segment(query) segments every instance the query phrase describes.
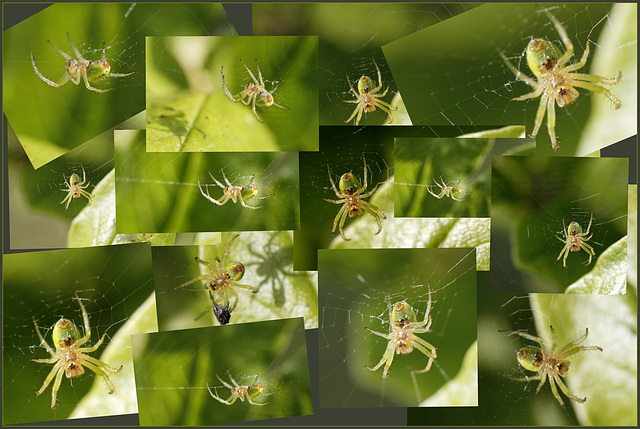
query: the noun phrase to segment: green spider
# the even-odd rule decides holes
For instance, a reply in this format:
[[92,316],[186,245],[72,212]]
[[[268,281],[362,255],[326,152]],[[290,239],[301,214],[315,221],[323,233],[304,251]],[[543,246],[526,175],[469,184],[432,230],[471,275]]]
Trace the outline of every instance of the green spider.
[[78,295],[73,293],[81,308],[85,334],[82,338],[78,329],[72,321],[62,318],[56,322],[53,329],[52,338],[55,348],[55,352],[44,339],[34,318],[33,320],[40,342],[50,354],[52,358],[44,359],[31,359],[32,361],[40,363],[54,364],[40,389],[35,391],[37,395],[41,395],[53,380],[55,380],[52,390],[52,397],[51,408],[55,410],[57,394],[63,377],[71,378],[81,376],[85,371],[85,367],[104,378],[110,394],[114,393],[115,387],[104,370],[113,373],[118,373],[123,367],[113,368],[101,361],[86,354],[96,351],[100,347],[106,335],[106,331],[97,343],[90,347],[82,347],[91,337],[88,315]]
[[209,174],[216,184],[223,189],[223,196],[217,200],[210,196],[207,184],[207,189],[206,194],[202,187],[198,178],[198,185],[202,195],[210,201],[221,206],[225,204],[231,199],[235,204],[238,199],[243,207],[251,209],[258,209],[264,206],[249,206],[244,202],[253,199],[266,199],[276,194],[258,197],[258,187],[253,182],[255,176],[251,176],[249,184],[245,186],[235,186],[230,183],[226,177],[223,169],[221,169],[223,177],[226,183],[226,186],[221,183],[209,172]]
[[419,337],[415,334],[428,332],[431,326],[432,320],[430,313],[432,304],[430,287],[428,284],[428,294],[429,298],[425,314],[424,321],[418,322],[414,309],[405,301],[401,301],[392,305],[388,296],[389,305],[390,332],[386,334],[375,331],[367,327],[365,329],[374,334],[389,340],[386,350],[378,364],[372,368],[367,366],[366,368],[371,371],[377,371],[384,363],[385,367],[381,378],[386,379],[395,354],[410,354],[415,348],[429,358],[427,365],[424,369],[411,371],[415,374],[427,372],[431,369],[433,360],[437,358],[437,354],[436,349],[433,345]]
[[341,238],[346,241],[350,241],[345,235],[343,229],[347,216],[351,217],[360,216],[364,211],[373,216],[377,222],[378,228],[376,235],[380,233],[382,229],[381,219],[387,219],[378,207],[364,200],[373,194],[379,185],[377,183],[371,191],[364,193],[368,187],[367,178],[367,168],[366,161],[363,153],[364,169],[364,184],[360,189],[360,183],[356,177],[351,173],[344,173],[341,177],[339,183],[339,192],[336,187],[331,175],[329,164],[327,165],[330,181],[334,192],[340,200],[334,200],[323,198],[324,201],[343,205],[336,216],[333,223],[332,233],[335,233],[336,227],[339,227]]
[[[232,405],[239,398],[243,403],[246,397],[249,404],[259,406],[264,406],[270,403],[271,401],[264,403],[258,403],[253,401],[257,396],[261,395],[265,388],[261,384],[257,382],[257,376],[254,385],[239,385],[233,378],[228,369],[227,371],[229,378],[233,385],[228,383],[223,380],[216,374],[216,376],[223,385],[231,390],[231,395],[226,401],[218,396],[216,387],[214,387],[215,395],[211,390],[207,382],[207,388],[211,396],[218,401],[226,405]],[[278,392],[275,391],[268,394],[262,396],[269,396]]]
[[595,252],[591,245],[585,243],[593,237],[593,232],[590,236],[589,233],[593,218],[593,213],[591,213],[591,217],[586,231],[582,232],[582,227],[575,221],[571,222],[567,228],[563,218],[563,233],[565,237],[564,239],[556,235],[554,236],[566,244],[565,245],[557,258],[558,261],[563,256],[563,265],[566,269],[566,261],[570,252],[576,252],[583,250],[589,254],[589,259],[587,265],[589,265],[592,261],[592,257],[595,256]]
[[[235,240],[240,236],[237,233],[229,242],[226,247],[222,260],[218,257],[215,258],[215,268],[212,264],[197,257],[194,259],[199,263],[205,266],[209,269],[210,273],[198,276],[184,283],[173,289],[176,290],[202,280],[205,281],[204,287],[208,291],[211,303],[212,304],[193,320],[199,319],[213,309],[215,315],[221,325],[228,324],[231,314],[238,304],[239,298],[234,288],[241,288],[248,289],[255,293],[260,291],[255,287],[238,283],[243,277],[245,273],[245,268],[243,264],[239,262],[233,262],[226,264],[227,257]],[[230,309],[230,296],[236,297]]]
[[344,123],[350,122],[356,116],[355,125],[359,125],[363,112],[370,113],[375,111],[377,107],[387,113],[389,117],[389,123],[393,123],[394,119],[390,111],[396,111],[399,107],[393,107],[387,102],[380,100],[381,97],[385,96],[389,88],[388,86],[381,94],[377,93],[383,88],[382,79],[380,71],[374,59],[373,61],[377,71],[379,85],[375,87],[375,82],[369,77],[364,75],[359,78],[357,86],[359,91],[354,90],[347,74],[347,80],[352,93],[356,96],[356,100],[344,100],[344,102],[358,104],[351,115]]
[[606,78],[589,74],[575,73],[575,71],[585,66],[589,52],[589,41],[587,40],[585,50],[579,62],[568,65],[574,51],[573,45],[562,25],[547,9],[543,11],[553,23],[564,44],[565,53],[561,55],[559,49],[547,40],[539,38],[532,39],[527,46],[526,53],[527,63],[536,80],[517,70],[501,51],[499,54],[508,67],[515,75],[517,79],[526,83],[534,89],[532,92],[512,99],[515,100],[526,100],[541,97],[531,137],[535,137],[540,129],[546,110],[548,132],[551,140],[553,151],[559,148],[555,132],[555,103],[559,108],[572,103],[580,96],[576,88],[582,88],[605,95],[614,103],[616,109],[621,106],[621,101],[612,95],[610,91],[595,83],[606,84],[618,84],[621,78],[621,72],[614,78]]
[[252,110],[257,120],[262,123],[265,123],[258,115],[256,109],[256,105],[266,107],[275,106],[285,110],[291,110],[288,108],[280,105],[274,102],[273,94],[277,89],[280,82],[277,83],[275,87],[271,91],[267,91],[258,63],[256,58],[256,65],[259,77],[259,82],[255,77],[245,63],[240,59],[242,64],[249,74],[253,81],[246,84],[244,90],[234,96],[227,87],[225,81],[223,71],[223,67],[221,67],[221,78],[223,89],[228,98],[235,102],[241,102],[246,105],[252,104]]
[[84,167],[82,166],[83,177],[81,181],[78,174],[74,173],[70,176],[68,182],[63,173],[63,178],[67,187],[64,189],[60,188],[61,191],[67,192],[67,194],[60,204],[64,204],[66,201],[65,210],[67,210],[72,200],[77,198],[84,197],[88,200],[88,205],[91,205],[93,196],[92,194],[85,190],[90,184],[90,182],[86,182],[86,177]]
[[110,65],[106,59],[106,42],[103,42],[102,55],[101,59],[96,61],[90,61],[85,59],[76,47],[68,33],[66,33],[71,47],[77,59],[75,59],[57,47],[49,39],[48,41],[55,50],[66,59],[65,72],[57,83],[45,77],[39,70],[32,52],[30,52],[33,67],[38,77],[47,84],[53,87],[60,88],[70,81],[79,86],[81,77],[84,81],[86,88],[94,92],[103,93],[111,90],[114,88],[102,89],[94,88],[89,83],[99,81],[107,77],[115,77],[113,78],[125,77],[133,74],[136,72],[124,73],[112,73]]
[[583,336],[556,351],[557,343],[557,338],[555,330],[550,326],[552,337],[552,344],[548,348],[541,339],[525,332],[515,331],[499,331],[509,334],[515,334],[538,343],[540,347],[526,347],[519,349],[516,353],[518,363],[525,369],[533,372],[537,372],[537,376],[526,376],[522,378],[516,378],[502,375],[502,377],[516,381],[525,381],[540,380],[535,393],[538,394],[548,377],[552,393],[563,408],[565,405],[557,391],[556,384],[565,395],[571,399],[579,403],[584,403],[587,398],[581,398],[571,394],[563,382],[559,377],[566,377],[569,369],[570,363],[566,358],[581,351],[587,351],[591,350],[600,351],[604,350],[598,346],[578,346],[578,344],[585,340],[588,334],[588,328]]

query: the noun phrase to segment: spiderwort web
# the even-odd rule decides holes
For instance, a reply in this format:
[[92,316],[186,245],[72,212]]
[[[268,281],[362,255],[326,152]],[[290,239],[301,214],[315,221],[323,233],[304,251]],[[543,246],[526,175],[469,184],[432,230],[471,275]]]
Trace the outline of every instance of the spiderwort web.
[[[128,337],[131,333],[141,333],[155,328],[155,315],[151,309],[151,323],[144,322],[145,314],[137,314],[153,290],[151,255],[148,245],[138,244],[77,250],[73,249],[3,255],[3,292],[3,375],[3,415],[5,423],[21,423],[94,416],[128,414],[136,412],[132,362]],[[39,397],[33,392],[40,388],[54,365],[34,362],[30,360],[51,358],[37,336],[32,317],[51,348],[55,348],[52,338],[53,326],[62,316],[71,320],[84,336],[82,316],[74,291],[78,294],[88,314],[91,331],[91,339],[87,346],[95,345],[106,331],[106,336],[100,348],[89,355],[102,360],[113,367],[125,366],[118,374],[108,374],[116,390],[110,396],[103,379],[87,369],[83,375],[73,379],[63,378],[57,397],[57,409],[51,410],[52,383]]]
[[[135,336],[132,340],[136,375],[136,385],[139,404],[140,421],[141,425],[205,425],[312,414],[308,364],[303,323],[301,317],[283,320],[194,329]],[[223,386],[216,376],[231,384],[227,370],[240,385],[252,385],[257,381],[264,386],[264,393],[252,399],[257,403],[272,402],[264,406],[257,406],[238,400],[232,405],[225,405],[210,396],[207,385],[223,399],[228,399],[231,394],[229,389]],[[277,392],[270,396],[265,394]]]
[[[3,64],[4,110],[34,166],[39,167],[145,109],[144,78],[144,36],[159,34],[168,35],[174,34],[188,35],[233,34],[233,27],[228,21],[221,5],[206,4],[199,5],[127,3],[87,3],[79,5],[55,4],[7,30],[4,35]],[[83,82],[76,86],[69,82],[62,88],[55,88],[48,85],[35,74],[29,52],[32,51],[42,74],[55,82],[63,75],[65,60],[46,40],[50,40],[60,49],[73,55],[67,36],[67,31],[80,52],[89,60],[98,60],[102,55],[102,43],[106,42],[108,59],[114,73],[137,72],[129,77],[109,78],[93,85],[104,89],[114,87],[112,91],[100,94],[87,90]]]
[[[539,12],[536,5],[532,4],[487,4],[384,46],[384,53],[414,124],[525,124],[528,132],[532,131],[539,100],[520,101],[510,100],[533,90],[527,84],[517,79],[500,58],[499,52],[504,52],[517,69],[531,76],[524,58],[526,47],[532,37],[543,37],[562,47],[556,29],[545,14]],[[580,98],[574,103],[562,109],[557,108],[557,134],[561,148],[555,155],[585,154],[634,134],[636,129],[636,109],[634,97],[624,97],[625,93],[635,93],[636,59],[636,31],[634,21],[627,31],[626,18],[635,14],[635,5],[621,14],[608,3],[568,4],[544,5],[562,23],[574,45],[574,57],[578,60],[585,48],[587,39],[592,41],[590,59],[581,72],[613,77],[623,70],[623,81],[611,90],[624,98],[622,109],[613,112],[627,124],[612,128],[609,123],[599,123],[600,132],[607,129],[607,135],[601,137],[599,145],[582,148],[577,147],[582,134],[592,121],[611,117],[600,113],[614,110],[605,96],[580,89]],[[545,121],[538,135],[538,154],[553,155]],[[600,42],[601,35],[611,42]],[[616,54],[612,58],[605,55],[612,51]],[[603,102],[607,109],[595,107]]]
[[[581,158],[505,157],[495,156],[492,163],[492,250],[491,270],[492,290],[507,291],[562,292],[582,276],[590,272],[600,279],[590,289],[590,293],[611,294],[625,293],[627,270],[625,234],[627,230],[628,160],[619,158]],[[557,259],[564,245],[556,236],[563,238],[563,218],[565,227],[575,220],[585,233],[593,213],[590,235],[594,235],[586,242],[593,247],[595,254],[590,265],[587,251],[571,252],[567,257],[565,269],[561,258]]]
[[[473,249],[350,249],[346,250],[320,250],[319,255],[320,357],[320,395],[322,407],[367,407],[416,406],[444,386],[460,372],[475,372],[475,360],[463,366],[463,358],[476,339],[475,296],[475,253]],[[428,333],[416,334],[436,347],[438,356],[429,372],[422,374],[411,374],[415,370],[423,370],[429,359],[417,350],[407,355],[395,355],[386,380],[382,378],[383,367],[374,372],[366,370],[365,366],[373,367],[380,361],[389,341],[367,331],[366,327],[385,334],[389,332],[389,308],[387,296],[392,304],[404,300],[415,309],[417,321],[423,321],[428,304],[428,284],[432,291],[432,327]],[[472,405],[476,399],[473,381],[462,386],[448,405]]]
[[[355,108],[355,104],[343,102],[356,99],[348,86],[347,75],[357,92],[357,80],[365,74],[379,84],[376,70],[373,60],[379,65],[384,85],[380,93],[389,85],[389,91],[381,100],[388,102],[394,99],[397,89],[380,49],[385,44],[471,9],[474,5],[451,4],[381,3],[341,4],[254,4],[254,35],[318,35],[320,55],[320,125],[343,125]],[[387,123],[389,116],[378,108],[375,112],[365,114],[359,124],[378,125]],[[394,124],[409,124],[400,107],[394,114]]]

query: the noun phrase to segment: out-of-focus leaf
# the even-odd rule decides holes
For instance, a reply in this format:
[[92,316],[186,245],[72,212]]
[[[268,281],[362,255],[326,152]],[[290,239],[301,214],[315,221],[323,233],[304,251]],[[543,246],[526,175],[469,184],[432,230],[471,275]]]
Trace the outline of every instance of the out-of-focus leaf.
[[624,237],[604,251],[590,272],[571,285],[566,289],[566,293],[582,293],[612,295],[623,295],[626,293],[627,279],[627,237]]
[[469,348],[464,358],[462,366],[457,375],[435,393],[419,405],[422,406],[478,406],[478,349],[476,340]]

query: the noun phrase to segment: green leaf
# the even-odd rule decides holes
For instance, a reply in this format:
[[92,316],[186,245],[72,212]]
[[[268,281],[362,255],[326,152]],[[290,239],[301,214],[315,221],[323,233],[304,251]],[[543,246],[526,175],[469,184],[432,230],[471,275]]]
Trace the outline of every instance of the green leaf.
[[131,335],[154,332],[158,331],[155,300],[155,293],[152,293],[149,297],[129,318],[125,325],[119,330],[102,353],[101,360],[117,367],[116,362],[123,365],[123,369],[116,374],[110,374],[110,378],[116,387],[114,394],[106,395],[104,380],[96,375],[92,388],[80,401],[71,414],[69,418],[78,418],[105,415],[117,415],[138,413],[131,343]]
[[435,393],[420,404],[421,407],[432,406],[478,406],[478,345],[476,340],[469,348],[464,358],[462,366],[457,375]]
[[68,235],[68,247],[85,247],[111,244],[115,236],[115,228],[116,224],[115,217],[115,168],[103,178],[96,186],[93,191],[94,196],[91,201],[91,205],[87,205],[74,219],[71,224]]
[[548,342],[551,336],[549,326],[553,326],[558,336],[558,345],[562,346],[582,336],[588,327],[588,336],[583,345],[596,345],[602,348],[604,352],[592,351],[584,351],[571,356],[571,364],[567,379],[567,386],[570,392],[588,399],[582,404],[568,401],[575,411],[581,425],[608,426],[637,426],[637,296],[629,289],[627,294],[620,296],[530,294],[534,317],[539,336]]
[[627,237],[624,237],[604,251],[597,261],[593,269],[587,274],[571,285],[566,289],[565,293],[582,293],[612,295],[623,295],[626,293],[627,279]]
[[232,103],[221,91],[211,94],[184,92],[166,101],[158,101],[147,109],[147,152],[168,152],[183,151],[187,152],[210,151],[275,151],[279,150],[275,137],[269,127],[255,118],[250,107],[237,103]]
[[360,216],[345,227],[345,234],[352,241],[344,241],[338,236],[333,240],[329,248],[341,249],[356,248],[392,248],[455,247],[459,248],[468,247],[476,247],[477,270],[489,270],[490,218],[394,218],[393,213],[393,177],[388,182],[381,186],[371,198],[371,202],[382,210],[388,218],[382,221],[383,227],[379,235],[371,233],[377,230],[375,219],[371,216]]

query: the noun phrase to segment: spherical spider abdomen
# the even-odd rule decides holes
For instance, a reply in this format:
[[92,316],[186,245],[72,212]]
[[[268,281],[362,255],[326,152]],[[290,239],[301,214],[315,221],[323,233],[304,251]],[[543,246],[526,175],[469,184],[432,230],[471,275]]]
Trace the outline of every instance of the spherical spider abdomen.
[[343,228],[347,217],[353,217],[361,215],[364,211],[370,214],[375,218],[379,230],[374,234],[379,234],[382,229],[381,218],[386,220],[386,216],[382,213],[378,207],[364,200],[373,194],[377,188],[378,184],[369,192],[363,193],[368,188],[367,177],[367,170],[366,161],[363,153],[364,169],[364,184],[360,189],[360,184],[353,174],[349,173],[344,173],[341,177],[337,189],[331,175],[329,163],[327,167],[332,188],[339,200],[334,200],[323,198],[324,201],[343,205],[334,219],[332,232],[334,234],[337,226],[344,241],[351,241],[345,236]]
[[87,313],[76,293],[75,295],[81,308],[85,332],[85,337],[80,337],[80,331],[72,321],[62,318],[56,322],[53,329],[52,338],[55,348],[55,352],[44,339],[40,332],[35,319],[33,320],[40,342],[51,355],[50,359],[32,359],[32,361],[41,363],[54,364],[52,368],[40,389],[35,391],[37,395],[41,395],[51,382],[55,379],[52,391],[52,397],[51,408],[55,410],[57,394],[64,374],[68,378],[77,377],[85,373],[84,367],[103,377],[108,387],[110,395],[115,391],[115,387],[105,372],[118,373],[123,367],[113,368],[101,361],[86,354],[97,350],[106,336],[106,332],[93,347],[80,347],[90,340],[91,334]]
[[584,335],[578,339],[568,344],[556,351],[557,343],[557,336],[555,331],[551,325],[550,329],[552,336],[552,342],[551,347],[547,347],[541,339],[527,333],[518,331],[499,331],[511,334],[515,334],[538,343],[541,348],[527,347],[519,349],[516,353],[518,363],[525,369],[537,373],[537,376],[517,378],[501,375],[505,378],[516,381],[526,381],[539,380],[540,382],[535,392],[536,396],[548,378],[551,390],[554,396],[561,406],[566,407],[558,392],[556,385],[569,398],[579,403],[584,403],[587,398],[581,398],[571,394],[566,386],[560,377],[566,377],[571,363],[566,358],[581,351],[604,351],[600,346],[578,346],[578,344],[585,340],[588,335],[588,328],[586,328]]
[[370,113],[379,108],[387,113],[389,117],[389,123],[393,123],[394,119],[390,111],[396,111],[398,107],[393,107],[387,102],[380,100],[381,97],[385,96],[389,89],[388,85],[382,94],[378,94],[383,85],[380,71],[374,59],[374,64],[377,70],[379,86],[375,86],[375,82],[369,77],[364,75],[359,78],[357,86],[359,90],[356,92],[347,76],[348,83],[352,93],[356,96],[356,100],[344,100],[344,102],[356,104],[357,105],[350,117],[344,123],[350,122],[356,116],[355,125],[359,125],[363,112]]
[[578,98],[579,94],[576,88],[582,88],[605,95],[614,103],[616,109],[621,106],[621,101],[608,90],[597,83],[606,85],[619,83],[621,76],[621,71],[616,78],[609,78],[574,72],[586,65],[589,52],[589,41],[587,40],[585,50],[580,60],[573,64],[568,64],[573,55],[574,47],[561,23],[547,10],[543,10],[553,23],[565,46],[565,53],[561,55],[559,50],[551,43],[545,39],[537,38],[532,39],[527,46],[526,55],[527,63],[536,80],[517,70],[501,51],[499,54],[507,66],[515,75],[517,79],[526,83],[534,89],[532,92],[511,99],[514,100],[526,100],[540,97],[540,102],[536,116],[533,130],[530,135],[535,138],[547,112],[547,126],[553,149],[559,149],[555,132],[555,104],[561,107],[572,103]]

